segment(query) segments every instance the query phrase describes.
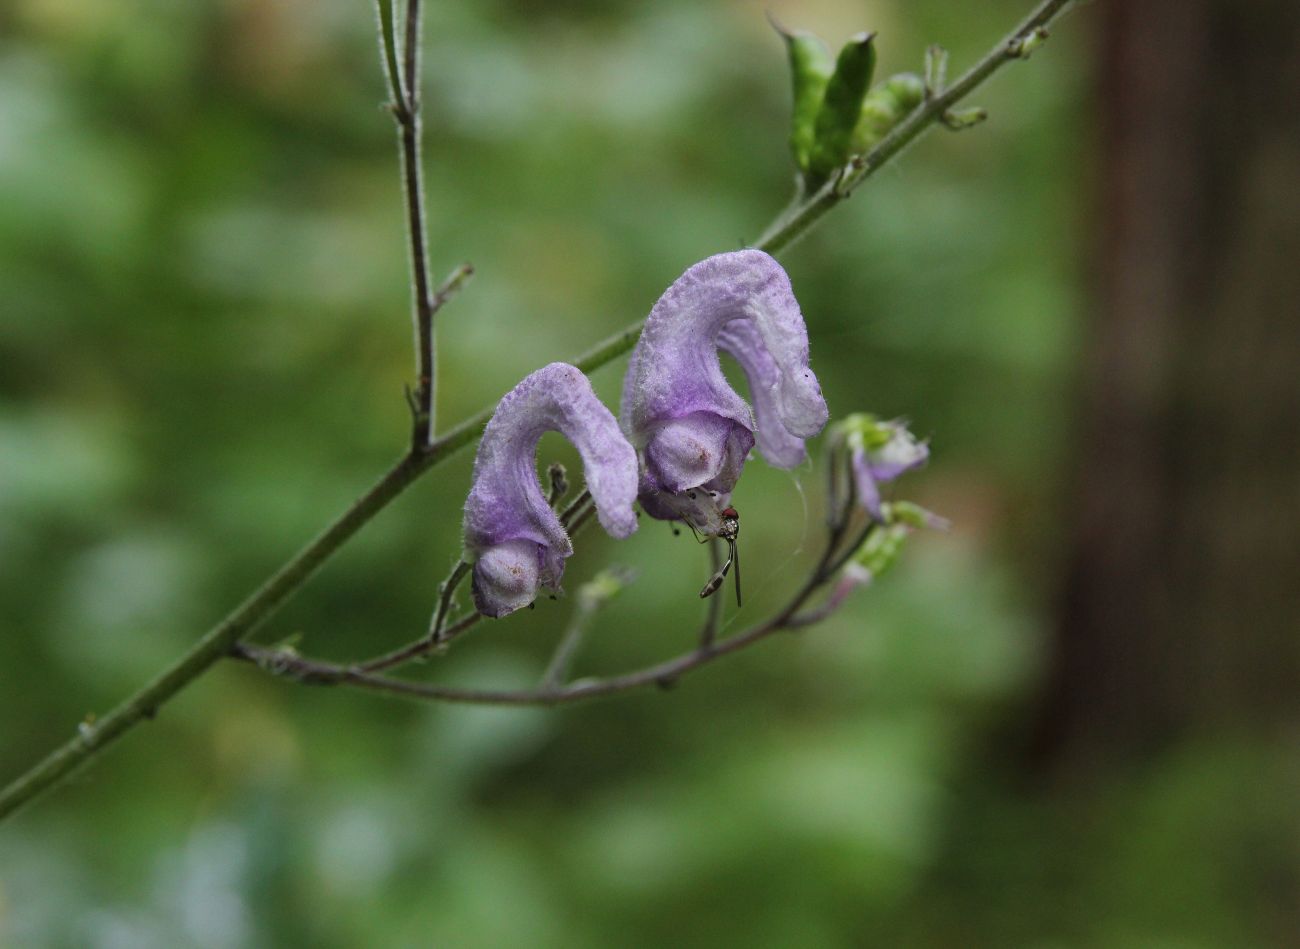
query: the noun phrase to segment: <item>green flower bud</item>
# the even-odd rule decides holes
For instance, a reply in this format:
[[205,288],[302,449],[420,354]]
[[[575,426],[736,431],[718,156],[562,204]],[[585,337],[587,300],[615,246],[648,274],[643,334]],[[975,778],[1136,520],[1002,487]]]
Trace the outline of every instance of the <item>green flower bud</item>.
[[911,531],[906,525],[901,524],[881,525],[870,532],[852,560],[867,570],[873,578],[878,578],[894,566]]
[[854,129],[851,141],[851,151],[855,154],[865,153],[885,137],[892,128],[923,101],[925,93],[925,83],[913,73],[902,73],[892,76],[872,89],[863,101],[860,117]]
[[851,449],[872,450],[880,448],[889,443],[894,437],[899,426],[897,422],[887,422],[870,413],[860,412],[848,415],[833,425],[830,434],[830,440],[833,445],[844,443]]
[[822,104],[815,121],[813,146],[806,177],[813,186],[824,181],[847,162],[851,154],[851,141],[874,70],[875,61],[874,34],[864,33],[856,36],[843,47],[837,59],[835,70],[826,87]]
[[834,64],[829,51],[815,35],[805,31],[786,31],[773,21],[774,25],[786,43],[792,82],[793,104],[791,121],[790,146],[794,160],[801,172],[807,170],[815,138],[815,123]]
[[947,128],[954,131],[960,131],[970,128],[983,122],[988,118],[988,111],[981,107],[972,107],[967,109],[957,110],[949,110],[943,114],[942,121]]
[[1035,50],[1044,44],[1049,37],[1049,33],[1045,28],[1040,26],[1031,31],[1028,35],[1013,41],[1008,50],[1010,56],[1027,59]]
[[931,96],[941,95],[946,87],[946,75],[948,59],[948,52],[941,46],[934,44],[927,48],[924,60],[925,77],[924,82],[924,90]]
[[904,501],[882,503],[884,519],[887,523],[900,525],[914,529],[927,529],[948,530],[951,526],[948,520],[912,502]]

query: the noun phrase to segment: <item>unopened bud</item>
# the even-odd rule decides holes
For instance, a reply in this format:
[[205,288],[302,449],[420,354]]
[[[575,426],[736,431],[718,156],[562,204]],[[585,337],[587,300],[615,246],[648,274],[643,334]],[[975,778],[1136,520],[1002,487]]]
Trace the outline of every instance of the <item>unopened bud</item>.
[[1031,31],[1028,35],[1012,41],[1007,52],[1013,57],[1026,59],[1050,37],[1046,28],[1040,26]]
[[951,523],[945,518],[907,500],[883,504],[884,520],[888,523],[899,524],[916,529],[932,529],[944,531],[950,529]]
[[818,184],[827,179],[849,160],[853,133],[861,114],[863,101],[870,86],[875,64],[874,34],[862,33],[851,39],[843,48],[837,58],[835,69],[827,84],[814,127],[815,137],[807,174],[808,184]]
[[807,31],[787,31],[772,19],[773,25],[781,35],[786,44],[792,84],[793,102],[791,119],[790,146],[795,163],[801,172],[807,171],[815,137],[815,123],[834,64],[830,53],[820,39]]
[[970,128],[988,119],[988,111],[980,106],[959,110],[949,110],[943,114],[942,120],[946,127],[954,131],[960,131]]
[[854,557],[854,561],[869,572],[873,578],[878,578],[894,566],[911,531],[906,525],[900,524],[880,525],[870,532]]
[[894,126],[909,114],[923,101],[925,94],[925,85],[921,78],[911,73],[902,73],[892,76],[875,86],[864,99],[860,115],[852,136],[851,149],[854,154],[863,154],[884,138]]
[[946,73],[948,58],[948,51],[939,45],[932,45],[927,48],[925,55],[925,73],[924,88],[926,93],[932,97],[942,93],[946,85]]

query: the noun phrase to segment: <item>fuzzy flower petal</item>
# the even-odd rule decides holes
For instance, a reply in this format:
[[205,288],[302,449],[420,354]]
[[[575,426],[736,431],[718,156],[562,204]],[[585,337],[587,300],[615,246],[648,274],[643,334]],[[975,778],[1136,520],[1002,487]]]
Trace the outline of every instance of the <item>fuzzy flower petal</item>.
[[[803,460],[802,440],[818,433],[827,422],[827,408],[809,361],[807,330],[786,274],[770,255],[753,249],[713,256],[692,266],[666,291],[653,308],[629,364],[623,395],[621,425],[646,462],[641,491],[643,506],[654,517],[662,506],[646,499],[653,492],[680,493],[699,486],[721,496],[733,488],[758,430],[765,456],[775,464],[791,468]],[[740,361],[751,383],[760,418],[758,425],[748,405],[729,385],[719,364],[718,347],[724,347]]]
[[557,588],[572,546],[564,528],[544,497],[536,473],[536,448],[541,435],[548,431],[559,431],[576,446],[584,462],[585,478],[603,528],[617,538],[627,537],[637,528],[633,504],[637,491],[637,457],[611,413],[596,397],[587,378],[574,366],[555,362],[529,375],[502,399],[484,432],[475,462],[472,487],[465,506],[464,528],[466,553],[474,563],[473,587],[478,610],[490,616],[503,616],[532,602],[539,586]]
[[792,469],[802,464],[806,457],[804,439],[790,432],[782,421],[780,406],[780,370],[765,347],[754,323],[748,320],[734,320],[724,326],[717,339],[718,347],[736,360],[746,376],[757,427],[755,434],[759,450],[770,465],[784,469]]

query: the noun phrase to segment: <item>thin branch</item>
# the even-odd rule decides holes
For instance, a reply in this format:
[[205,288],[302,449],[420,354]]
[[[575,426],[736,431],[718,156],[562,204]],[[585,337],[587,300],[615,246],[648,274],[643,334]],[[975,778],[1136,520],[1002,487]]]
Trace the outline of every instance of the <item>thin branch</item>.
[[402,86],[401,73],[397,56],[397,43],[393,5],[393,0],[376,0],[380,24],[379,32],[386,77],[389,83],[391,99],[388,107],[395,111],[406,107],[406,95]]
[[422,130],[419,61],[421,23],[421,0],[407,0],[403,55],[401,67],[405,96],[392,110],[399,129],[401,168],[405,199],[413,297],[412,306],[416,355],[416,380],[411,442],[412,450],[421,450],[427,446],[434,431],[436,352],[436,338],[433,325],[435,309],[428,262],[421,161]]
[[1014,30],[954,83],[942,91],[936,90],[865,155],[860,156],[785,217],[777,221],[762,237],[757,246],[774,254],[784,249],[806,233],[833,207],[849,196],[865,180],[886,164],[934,124],[943,120],[950,109],[1008,62],[1027,57],[1028,49],[1046,37],[1046,28],[1067,11],[1076,0],[1043,0]]
[[589,490],[584,488],[563,510],[559,515],[559,520],[568,530],[580,515],[583,508],[593,500]]
[[[369,660],[354,665],[364,672],[376,672],[399,666],[435,650],[453,638],[446,624],[451,602],[457,588],[470,571],[470,565],[461,559],[439,586],[440,597],[427,634],[423,637],[397,649]],[[455,631],[457,635],[474,623],[470,623]]]
[[153,718],[164,703],[228,653],[232,645],[257,627],[308,580],[345,542],[406,488],[422,470],[418,460],[409,455],[395,465],[333,523],[308,544],[231,613],[209,631],[177,661],[110,712],[80,727],[76,735],[0,792],[0,820],[53,785],[141,721]]
[[[439,601],[428,634],[389,652],[365,661],[354,663],[349,667],[363,672],[372,673],[395,668],[444,650],[451,642],[483,619],[482,615],[475,613],[447,625],[447,618],[452,598],[456,589],[471,572],[472,564],[461,559],[439,587],[440,592]],[[584,490],[560,516],[561,523],[565,526],[571,538],[577,535],[588,521],[594,509],[589,492]]]
[[255,663],[266,672],[311,685],[339,685],[379,692],[395,697],[430,701],[496,705],[559,705],[648,687],[672,685],[682,676],[720,658],[748,647],[781,630],[793,628],[791,621],[813,593],[829,579],[822,571],[833,549],[830,545],[812,573],[785,607],[772,618],[733,636],[636,671],[612,677],[581,680],[566,686],[558,685],[549,673],[539,688],[523,690],[477,689],[432,685],[366,673],[354,666],[344,666],[303,657],[292,651],[236,644],[231,657]]
[[[836,555],[846,530],[845,523],[831,526],[825,547],[816,565],[788,603],[773,617],[721,642],[703,642],[693,651],[621,676],[583,680],[564,687],[560,682],[599,602],[580,598],[578,611],[549,664],[540,688],[529,690],[471,689],[430,685],[372,674],[358,665],[345,666],[301,656],[296,651],[236,644],[231,657],[254,662],[266,672],[311,685],[344,685],[411,699],[497,705],[555,705],[652,686],[670,687],[684,674],[755,643],[780,630],[795,630],[811,624],[823,609],[828,616],[843,600],[832,591],[832,606],[803,611],[810,598],[836,576],[845,559]],[[878,526],[873,521],[866,526],[863,537]],[[859,545],[855,540],[850,551]]]
[[542,689],[553,689],[561,686],[568,675],[574,657],[584,638],[591,621],[594,617],[597,608],[596,604],[580,597],[577,606],[568,626],[560,640],[542,677],[541,684]]
[[[384,474],[368,491],[170,666],[107,714],[77,730],[77,734],[0,791],[0,821],[46,791],[142,721],[153,717],[165,702],[227,654],[235,644],[259,626],[367,522],[372,519],[419,476],[477,439],[493,410],[489,406],[435,439],[427,435],[413,440],[412,450]],[[950,88],[916,110],[853,167],[857,177],[816,193],[779,218],[755,246],[775,255],[813,227],[841,198],[895,156],[948,109],[1010,59],[1023,55],[1025,41],[1040,28],[1047,28],[1070,4],[1072,0],[1043,0],[1009,38],[1001,42]],[[572,362],[581,370],[588,373],[632,349],[644,323],[640,320],[601,342]],[[655,681],[669,682],[690,668],[698,652],[661,665]],[[706,657],[744,647],[747,637],[767,635],[761,626],[711,646]],[[606,680],[598,692],[580,683],[565,691],[566,698],[542,697],[551,703],[607,693],[620,680]],[[413,255],[413,266],[423,258],[423,210],[417,197],[412,203],[408,189],[408,215],[419,219],[420,256]],[[411,169],[418,169],[418,136],[412,137],[412,150],[404,148],[403,157],[412,156]],[[428,432],[432,433],[432,374],[430,370]],[[407,44],[419,34],[408,29]],[[413,56],[406,63],[414,71]]]
[[441,641],[447,617],[452,599],[458,586],[469,574],[471,570],[471,564],[462,559],[456,565],[447,578],[440,586],[440,596],[437,608],[431,622],[428,637],[435,645]]

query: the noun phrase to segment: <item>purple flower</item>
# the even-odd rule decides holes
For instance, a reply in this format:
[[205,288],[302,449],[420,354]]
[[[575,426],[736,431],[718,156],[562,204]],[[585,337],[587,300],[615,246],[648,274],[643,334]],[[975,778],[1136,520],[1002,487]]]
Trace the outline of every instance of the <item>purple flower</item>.
[[877,520],[884,520],[880,484],[894,480],[903,474],[925,464],[929,456],[928,443],[917,440],[902,422],[880,422],[869,416],[852,416],[845,421],[847,443],[850,450],[850,462],[859,503]]
[[587,487],[593,497],[601,525],[614,537],[625,538],[636,530],[637,457],[609,410],[599,401],[584,373],[570,364],[554,363],[532,373],[502,398],[486,427],[476,457],[471,490],[465,506],[464,528],[466,555],[473,564],[473,595],[479,612],[498,618],[532,603],[540,586],[556,590],[573,547],[560,521],[543,496],[536,472],[536,448],[541,435],[548,431],[559,431],[577,447],[583,461]]
[[[647,513],[659,519],[683,519],[706,534],[716,533],[717,521],[756,441],[764,457],[775,466],[792,469],[804,460],[804,440],[819,433],[828,419],[827,407],[809,363],[807,330],[786,274],[771,256],[755,249],[712,256],[692,266],[666,291],[653,308],[629,364],[623,391],[621,424],[643,460],[639,499]],[[747,376],[755,411],[729,386],[718,361],[720,347],[735,357]]]

